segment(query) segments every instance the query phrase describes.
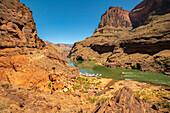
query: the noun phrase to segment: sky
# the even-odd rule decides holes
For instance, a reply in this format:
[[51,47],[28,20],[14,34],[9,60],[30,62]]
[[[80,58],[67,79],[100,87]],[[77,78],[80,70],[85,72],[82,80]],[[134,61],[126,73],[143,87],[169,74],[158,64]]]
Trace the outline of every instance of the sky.
[[115,6],[123,7],[123,9],[130,11],[138,4],[143,0],[20,0],[21,3],[23,3],[30,8],[33,13],[33,17],[36,24],[36,28],[38,33],[38,36],[42,39],[46,41],[49,41],[56,44],[57,43],[63,43],[72,44],[78,41],[80,41],[86,39],[86,38],[91,36],[95,30],[96,29],[98,28],[98,25],[101,19],[102,14],[104,14],[109,7],[112,6],[117,7]]

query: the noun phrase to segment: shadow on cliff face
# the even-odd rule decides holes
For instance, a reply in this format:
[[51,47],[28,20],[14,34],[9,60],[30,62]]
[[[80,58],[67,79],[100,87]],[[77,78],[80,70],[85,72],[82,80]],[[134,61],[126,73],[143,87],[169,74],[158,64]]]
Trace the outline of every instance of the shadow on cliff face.
[[123,48],[125,53],[130,54],[137,53],[146,54],[153,55],[161,51],[166,49],[170,49],[170,41],[160,41],[156,43],[141,43],[143,42],[135,43],[136,42],[132,43],[131,42],[129,43],[123,43],[119,46]]
[[92,46],[90,47],[95,51],[96,51],[100,54],[108,52],[113,52],[115,46],[109,46],[101,45],[103,46],[97,45]]

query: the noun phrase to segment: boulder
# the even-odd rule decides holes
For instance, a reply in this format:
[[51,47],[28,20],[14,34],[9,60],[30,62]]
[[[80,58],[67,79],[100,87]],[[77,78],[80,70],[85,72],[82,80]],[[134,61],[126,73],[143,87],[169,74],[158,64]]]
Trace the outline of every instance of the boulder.
[[123,89],[118,90],[115,94],[111,99],[107,99],[104,103],[100,105],[95,109],[93,113],[109,113],[113,112],[118,113],[153,113],[157,112],[155,111],[149,107],[150,106],[145,103],[135,94],[133,92],[130,88],[126,87],[121,88]]

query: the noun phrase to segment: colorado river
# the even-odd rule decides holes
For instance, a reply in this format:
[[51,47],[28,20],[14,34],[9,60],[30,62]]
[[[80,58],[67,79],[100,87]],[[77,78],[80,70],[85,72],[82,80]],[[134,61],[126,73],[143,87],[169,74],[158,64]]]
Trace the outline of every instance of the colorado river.
[[112,78],[116,80],[129,80],[142,82],[154,84],[168,86],[170,86],[170,76],[166,76],[166,75],[160,73],[146,72],[141,71],[132,69],[116,68],[111,68],[95,65],[90,61],[82,62],[84,61],[75,61],[71,62],[71,61],[69,62],[70,66],[73,66],[78,67],[80,72],[83,73],[88,73],[97,74],[102,74],[102,77],[108,78]]

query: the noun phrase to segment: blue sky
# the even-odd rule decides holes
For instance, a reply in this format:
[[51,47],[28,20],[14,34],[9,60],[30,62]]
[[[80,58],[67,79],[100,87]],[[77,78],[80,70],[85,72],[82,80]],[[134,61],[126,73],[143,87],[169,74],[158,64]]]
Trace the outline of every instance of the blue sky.
[[46,41],[49,41],[53,43],[74,43],[74,42],[83,40],[88,37],[90,37],[98,26],[99,23],[101,18],[101,15],[106,12],[107,9],[111,6],[117,7],[115,6],[123,7],[124,9],[129,11],[133,9],[136,5],[142,1],[143,0],[21,0],[19,1],[23,3],[30,8],[33,13],[33,17],[36,24],[36,27],[38,32],[38,36],[42,39]]

